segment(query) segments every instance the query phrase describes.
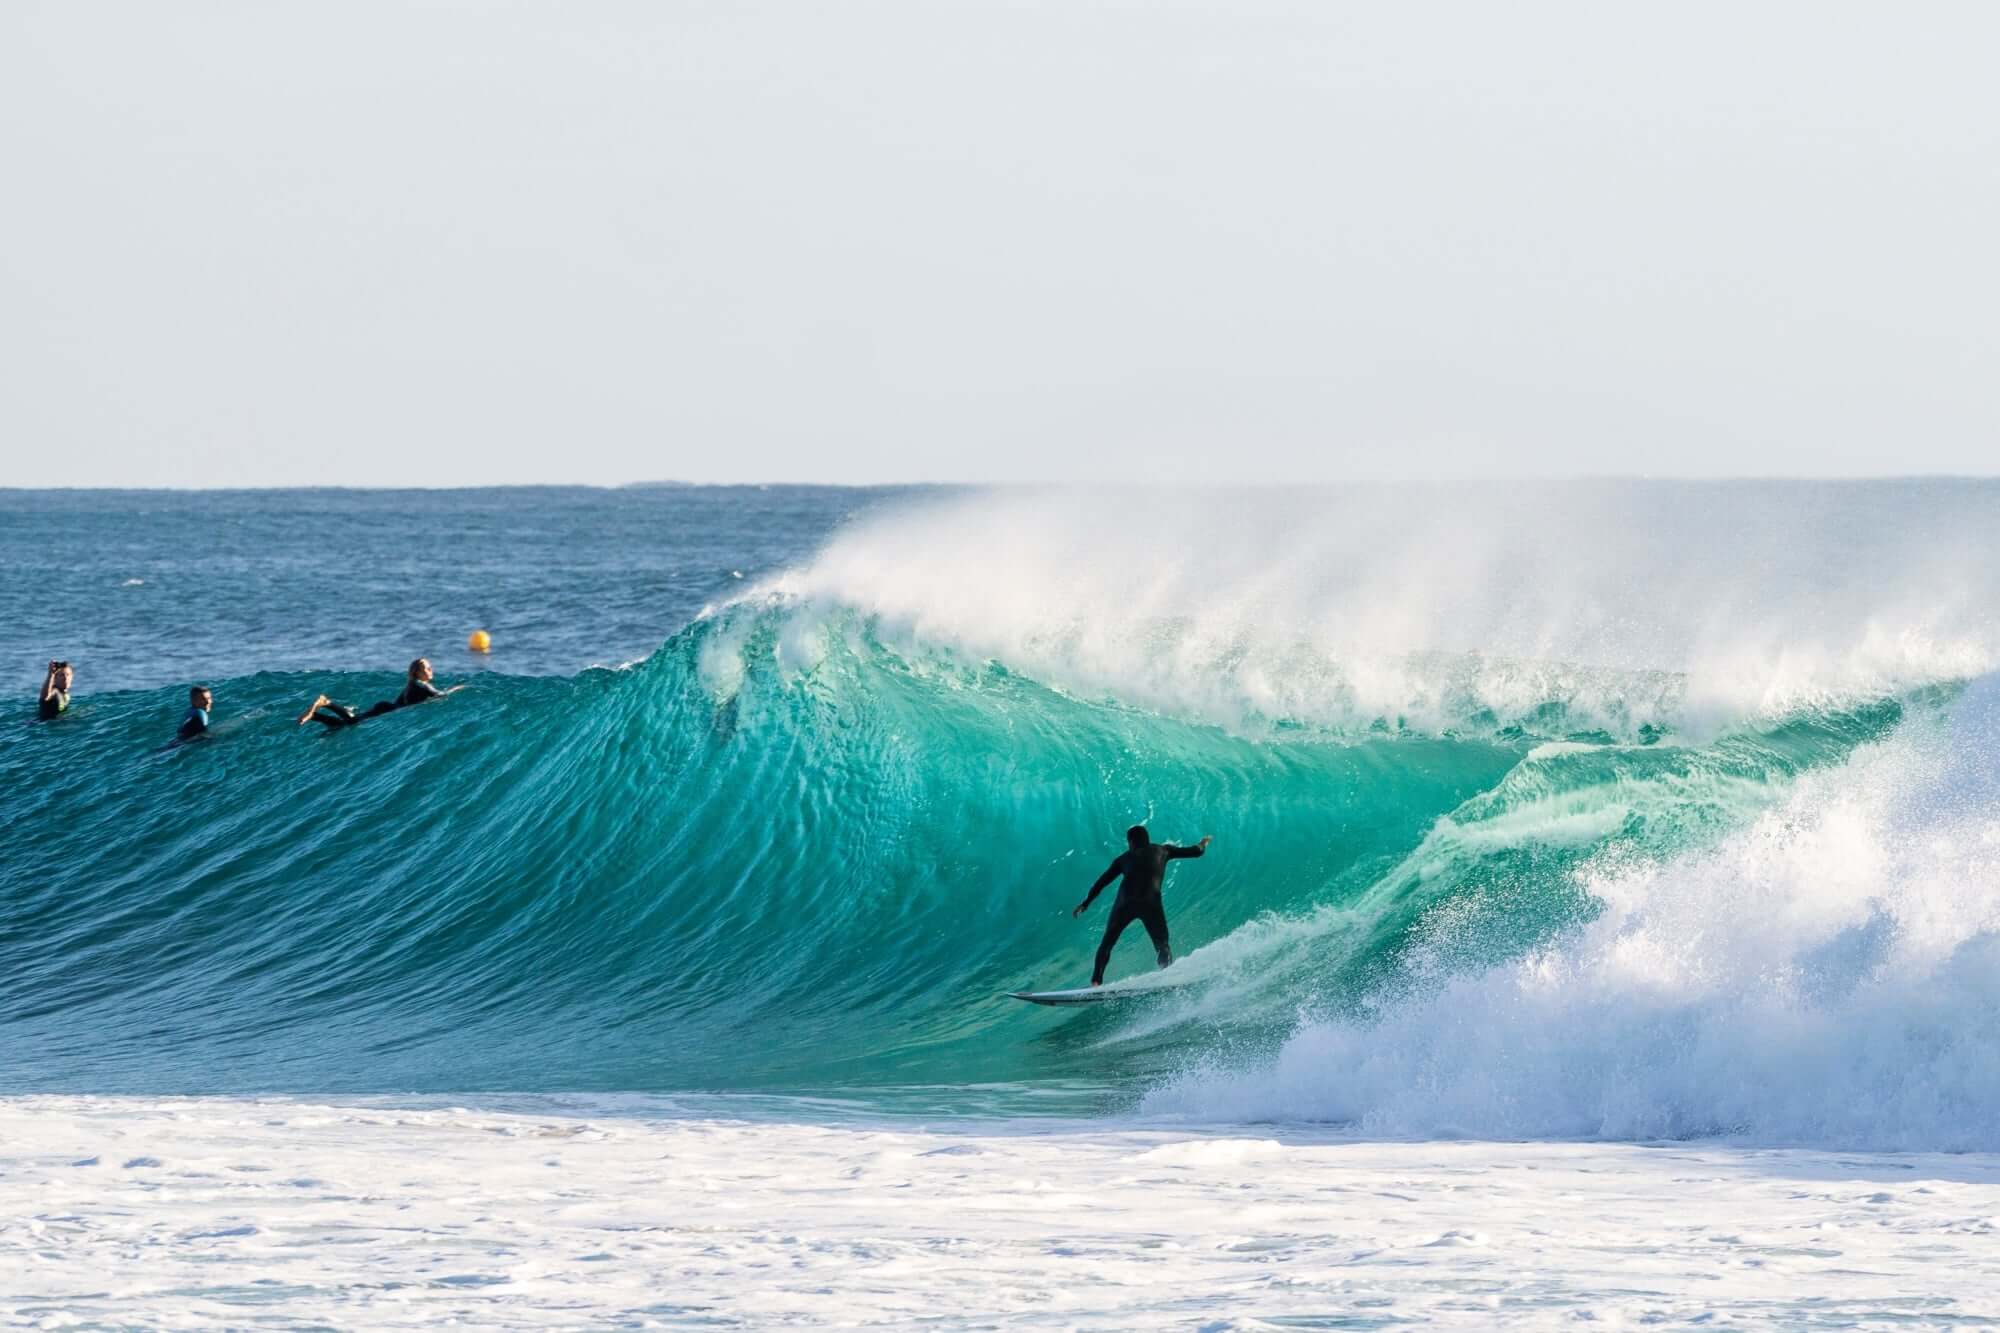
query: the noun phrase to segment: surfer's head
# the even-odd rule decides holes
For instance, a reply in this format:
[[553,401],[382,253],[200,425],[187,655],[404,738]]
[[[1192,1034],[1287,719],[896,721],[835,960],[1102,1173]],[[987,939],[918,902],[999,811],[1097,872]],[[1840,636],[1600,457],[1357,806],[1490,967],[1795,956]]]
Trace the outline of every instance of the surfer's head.
[[205,710],[212,708],[212,694],[208,688],[200,686],[193,686],[190,691],[190,702],[191,706]]
[[1128,845],[1134,849],[1149,845],[1150,839],[1147,829],[1142,825],[1132,825],[1127,831]]
[[408,679],[412,681],[427,681],[432,678],[433,672],[430,662],[425,658],[420,657],[412,662],[408,669]]

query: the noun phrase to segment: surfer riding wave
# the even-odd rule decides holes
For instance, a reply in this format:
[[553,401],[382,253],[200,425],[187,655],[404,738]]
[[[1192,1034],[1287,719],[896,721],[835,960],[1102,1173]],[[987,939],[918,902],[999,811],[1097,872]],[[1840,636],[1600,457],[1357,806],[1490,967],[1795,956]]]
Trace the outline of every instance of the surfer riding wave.
[[1124,929],[1135,920],[1142,923],[1155,947],[1158,966],[1163,969],[1173,963],[1162,897],[1163,880],[1168,861],[1202,856],[1213,836],[1205,835],[1194,847],[1152,843],[1144,825],[1134,825],[1127,830],[1128,849],[1117,857],[1091,887],[1083,901],[1072,912],[1076,918],[1089,908],[1101,891],[1115,879],[1123,878],[1096,956],[1090,986],[1101,986],[1111,952]]

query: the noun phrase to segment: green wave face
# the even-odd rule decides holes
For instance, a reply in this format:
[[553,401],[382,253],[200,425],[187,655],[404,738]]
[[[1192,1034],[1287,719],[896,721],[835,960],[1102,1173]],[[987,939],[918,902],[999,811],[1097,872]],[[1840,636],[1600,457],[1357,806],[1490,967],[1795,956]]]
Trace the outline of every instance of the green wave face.
[[[167,691],[80,700],[95,724],[62,739],[24,722],[0,729],[0,785],[17,794],[0,886],[0,966],[14,1000],[0,1019],[0,1080],[12,1091],[799,1089],[1028,1082],[1132,1089],[1190,1063],[1266,1053],[1308,1012],[1360,1012],[1388,978],[1521,952],[1591,914],[1573,871],[1594,855],[1670,856],[1737,826],[1801,770],[1833,763],[1896,726],[1911,699],[1812,713],[1686,745],[1652,734],[1564,736],[1562,703],[1420,736],[1387,720],[1341,733],[1273,722],[1248,735],[1054,690],[990,664],[882,646],[863,621],[746,604],[689,627],[643,665],[563,680],[487,677],[456,698],[334,734],[290,722],[325,679],[265,674],[223,683],[219,734],[197,746],[155,750]],[[1171,869],[1167,894],[1181,990],[1088,1014],[1038,1010],[999,998],[1006,989],[1083,984],[1109,899],[1079,922],[1069,912],[1138,820],[1168,841],[1215,835],[1209,856]],[[1113,960],[1113,978],[1148,971],[1151,953],[1136,927]],[[394,680],[359,675],[335,690],[358,702],[393,693]]]

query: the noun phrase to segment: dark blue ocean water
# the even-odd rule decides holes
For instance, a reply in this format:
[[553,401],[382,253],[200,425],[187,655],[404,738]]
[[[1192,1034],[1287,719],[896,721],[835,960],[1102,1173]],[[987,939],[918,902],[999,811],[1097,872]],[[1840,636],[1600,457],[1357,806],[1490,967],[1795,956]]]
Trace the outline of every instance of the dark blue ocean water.
[[[664,486],[616,489],[518,488],[441,491],[0,491],[0,671],[30,698],[50,657],[73,662],[79,695],[288,670],[391,670],[427,653],[443,675],[475,670],[543,676],[633,660],[652,652],[707,602],[809,555],[839,524],[859,512],[924,495],[923,489]],[[489,629],[495,650],[476,658],[464,646],[473,628]]]

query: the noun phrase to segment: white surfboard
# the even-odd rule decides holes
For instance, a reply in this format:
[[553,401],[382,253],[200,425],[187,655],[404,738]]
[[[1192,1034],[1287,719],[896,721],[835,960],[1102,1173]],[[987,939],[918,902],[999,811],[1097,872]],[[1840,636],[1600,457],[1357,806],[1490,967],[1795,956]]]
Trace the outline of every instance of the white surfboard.
[[1008,992],[1007,997],[1042,1005],[1061,1006],[1090,1004],[1132,999],[1179,989],[1175,986],[1154,985],[1141,987],[1095,987],[1045,991]]

